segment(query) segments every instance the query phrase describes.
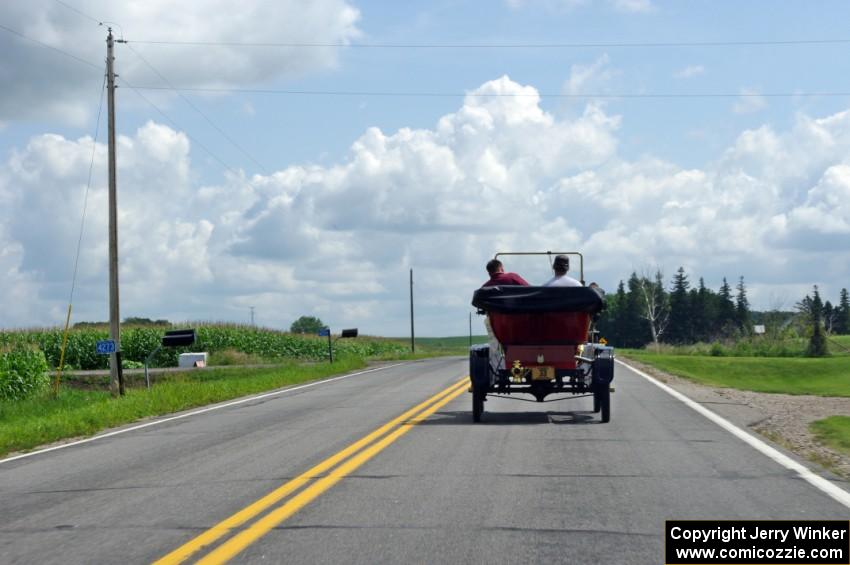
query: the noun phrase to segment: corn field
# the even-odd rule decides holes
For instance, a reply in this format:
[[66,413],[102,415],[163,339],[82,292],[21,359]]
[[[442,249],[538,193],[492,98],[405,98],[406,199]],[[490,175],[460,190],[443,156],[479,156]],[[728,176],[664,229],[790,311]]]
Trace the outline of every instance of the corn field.
[[[228,350],[233,350],[270,360],[294,359],[299,360],[321,360],[327,357],[328,348],[327,338],[293,334],[250,326],[214,324],[196,327],[197,342],[189,348],[162,348],[150,363],[152,367],[176,366],[179,353],[191,351],[202,351],[213,353]],[[97,341],[108,339],[108,330],[104,328],[86,328],[70,330],[65,357],[65,369],[88,370],[108,368],[108,356],[98,355],[95,349]],[[63,335],[62,329],[0,331],[0,350],[7,350],[34,347],[42,351],[50,367],[58,367]],[[122,329],[121,338],[122,356],[126,360],[142,363],[157,346],[168,327],[135,327]],[[361,338],[340,340],[333,343],[334,356],[350,354],[362,357],[368,357],[387,354],[403,354],[408,348],[400,342],[386,339],[362,337]]]

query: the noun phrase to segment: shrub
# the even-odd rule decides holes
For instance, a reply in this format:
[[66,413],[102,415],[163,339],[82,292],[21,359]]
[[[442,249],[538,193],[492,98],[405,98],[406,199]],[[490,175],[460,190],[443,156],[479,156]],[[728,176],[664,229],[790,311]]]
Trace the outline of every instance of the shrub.
[[709,351],[710,355],[716,357],[725,356],[726,354],[725,350],[721,344],[717,342],[713,342],[711,346]]
[[40,351],[26,347],[19,346],[12,349],[0,351],[0,400],[19,400],[39,393],[46,390],[50,383],[50,378],[48,374],[48,366],[44,354]]

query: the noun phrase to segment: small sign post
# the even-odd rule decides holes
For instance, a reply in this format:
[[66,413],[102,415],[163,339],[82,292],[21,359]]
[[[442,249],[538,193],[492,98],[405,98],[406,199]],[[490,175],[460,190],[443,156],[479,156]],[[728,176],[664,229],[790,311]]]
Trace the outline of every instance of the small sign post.
[[100,340],[96,342],[96,353],[99,355],[110,355],[116,351],[116,345],[114,340]]
[[327,336],[328,340],[328,345],[329,363],[333,363],[332,345],[330,327],[325,327],[320,329],[318,333],[319,336]]

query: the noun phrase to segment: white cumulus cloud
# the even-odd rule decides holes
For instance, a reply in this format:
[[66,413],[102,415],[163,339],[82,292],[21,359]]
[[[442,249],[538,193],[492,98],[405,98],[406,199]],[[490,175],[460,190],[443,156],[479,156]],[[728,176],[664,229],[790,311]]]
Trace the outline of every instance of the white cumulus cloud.
[[[142,86],[164,86],[161,80],[136,53],[149,62],[172,83],[185,87],[215,87],[240,86],[332,67],[337,63],[338,49],[331,47],[305,50],[296,48],[255,49],[225,44],[241,42],[272,43],[320,43],[324,44],[347,43],[359,36],[359,11],[345,0],[316,0],[306,3],[293,0],[258,0],[241,4],[235,12],[232,3],[225,0],[188,0],[177,3],[164,0],[149,0],[143,3],[111,2],[104,0],[79,0],[73,6],[91,17],[117,23],[115,33],[131,43],[116,45],[116,70],[127,83]],[[106,29],[56,2],[11,2],[4,5],[4,25],[42,43],[93,64],[94,68],[10,33],[0,33],[0,48],[5,53],[0,62],[0,76],[16,78],[5,82],[0,97],[0,120],[6,121],[46,117],[77,125],[84,123],[98,92],[105,53]],[[171,45],[136,43],[145,41],[203,42],[207,45]]]
[[[334,327],[357,326],[368,333],[403,335],[407,327],[407,271],[413,267],[421,335],[463,334],[472,290],[485,280],[484,264],[496,251],[574,249],[586,254],[585,277],[612,288],[632,270],[653,263],[671,274],[681,265],[716,288],[724,275],[731,281],[744,274],[756,307],[782,291],[818,283],[829,297],[850,283],[850,159],[850,111],[819,118],[802,116],[785,132],[767,125],[742,132],[730,147],[702,167],[686,168],[650,155],[628,160],[617,154],[622,119],[592,102],[576,117],[561,117],[542,108],[537,90],[502,75],[470,91],[457,109],[435,120],[431,128],[368,129],[352,142],[347,158],[331,165],[295,164],[271,174],[249,177],[231,173],[216,183],[198,184],[191,143],[183,133],[152,121],[119,140],[119,196],[123,315],[193,319],[247,320],[249,306],[255,306],[260,323],[286,328],[298,315],[315,314]],[[65,304],[93,140],[43,134],[16,150],[0,167],[0,297],[5,327],[60,323]],[[75,309],[77,319],[105,319],[107,310],[105,148],[98,143]],[[516,266],[533,283],[547,277],[545,263],[526,269]]]

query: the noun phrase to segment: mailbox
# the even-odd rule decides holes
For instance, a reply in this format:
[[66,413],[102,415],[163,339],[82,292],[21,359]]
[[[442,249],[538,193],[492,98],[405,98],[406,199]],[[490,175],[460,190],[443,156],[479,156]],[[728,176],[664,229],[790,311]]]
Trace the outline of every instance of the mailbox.
[[195,329],[182,329],[180,330],[175,330],[167,331],[162,339],[162,347],[175,347],[186,346],[194,344],[196,339]]

